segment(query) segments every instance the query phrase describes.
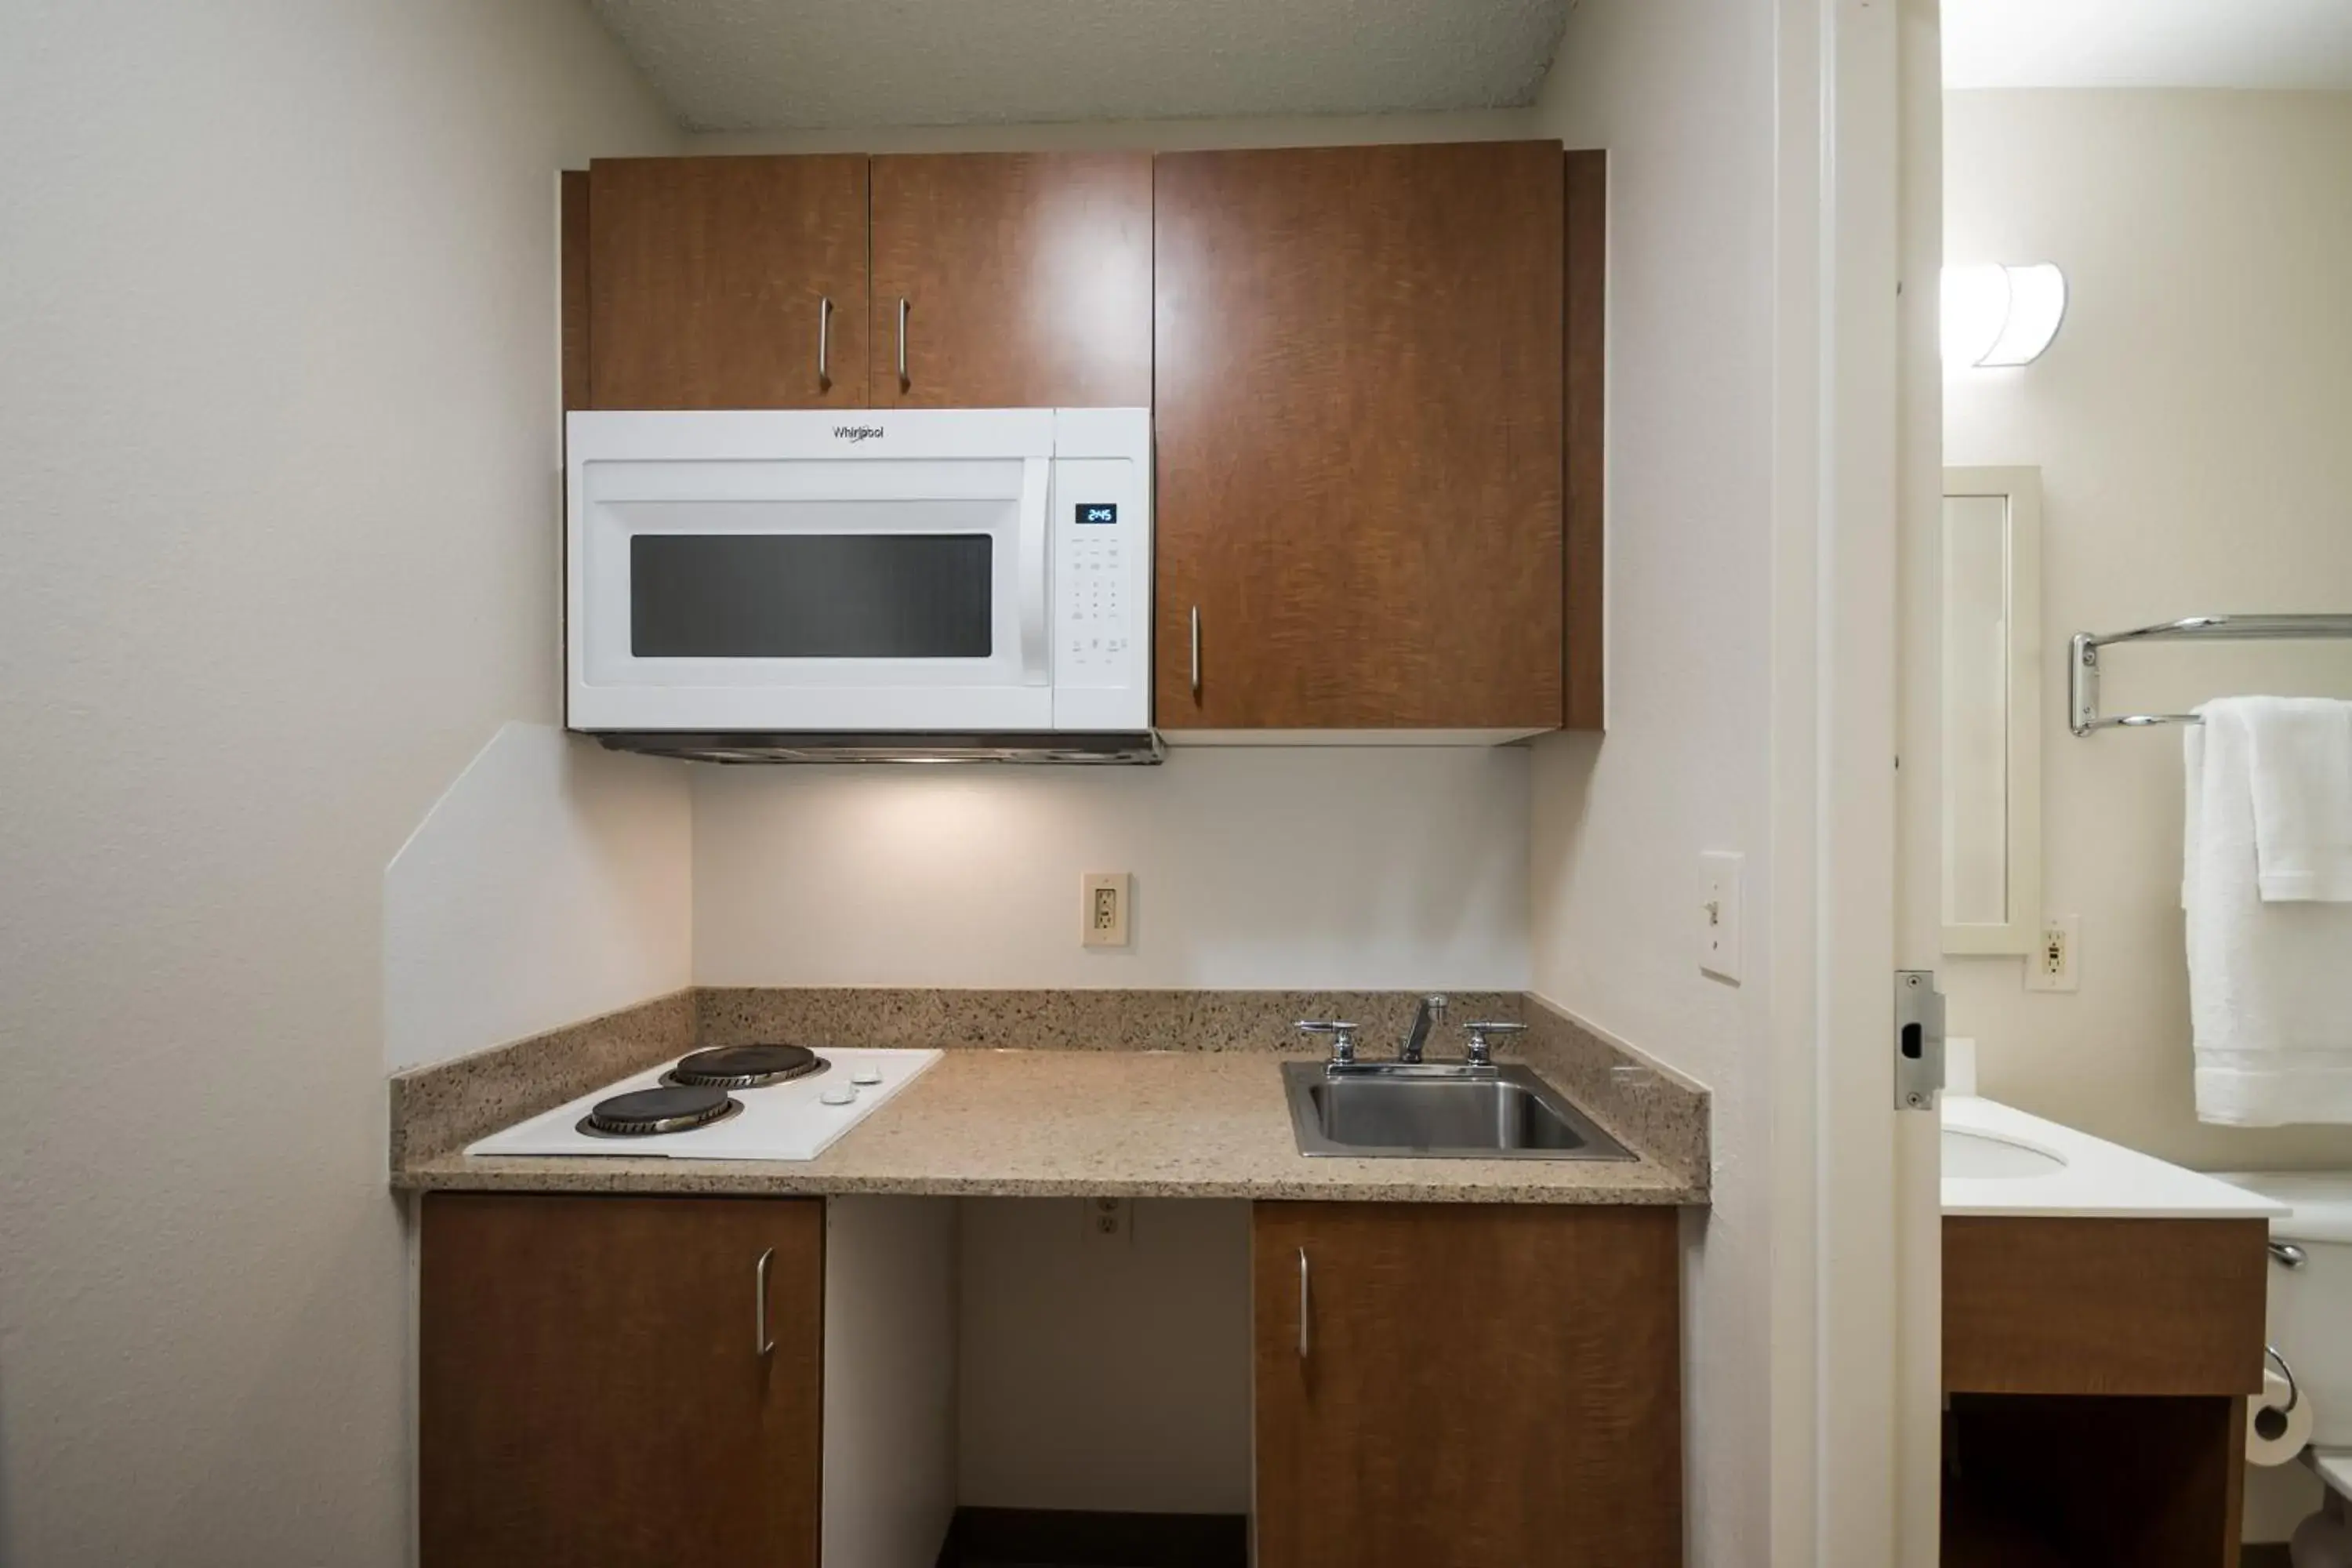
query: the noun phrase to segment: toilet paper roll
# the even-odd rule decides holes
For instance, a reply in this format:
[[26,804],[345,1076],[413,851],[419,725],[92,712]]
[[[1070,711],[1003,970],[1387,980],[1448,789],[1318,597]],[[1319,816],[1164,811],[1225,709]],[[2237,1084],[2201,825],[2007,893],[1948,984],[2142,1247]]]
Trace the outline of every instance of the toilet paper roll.
[[2246,1448],[2248,1462],[2258,1466],[2273,1467],[2292,1461],[2309,1442],[2315,1417],[2314,1403],[2305,1390],[2288,1410],[2292,1385],[2276,1370],[2265,1369],[2263,1392],[2249,1402]]

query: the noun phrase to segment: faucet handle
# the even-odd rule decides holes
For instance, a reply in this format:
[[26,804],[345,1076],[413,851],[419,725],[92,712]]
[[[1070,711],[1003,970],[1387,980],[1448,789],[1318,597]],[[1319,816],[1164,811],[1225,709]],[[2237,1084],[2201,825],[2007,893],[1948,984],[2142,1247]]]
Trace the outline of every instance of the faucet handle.
[[1330,1020],[1300,1020],[1294,1026],[1305,1035],[1328,1034],[1333,1037],[1331,1062],[1339,1064],[1351,1064],[1355,1059],[1354,1034],[1358,1026],[1351,1022]]
[[1491,1036],[1514,1035],[1526,1031],[1527,1025],[1521,1022],[1503,1021],[1476,1021],[1464,1025],[1467,1036],[1466,1060],[1472,1066],[1483,1067],[1492,1065]]

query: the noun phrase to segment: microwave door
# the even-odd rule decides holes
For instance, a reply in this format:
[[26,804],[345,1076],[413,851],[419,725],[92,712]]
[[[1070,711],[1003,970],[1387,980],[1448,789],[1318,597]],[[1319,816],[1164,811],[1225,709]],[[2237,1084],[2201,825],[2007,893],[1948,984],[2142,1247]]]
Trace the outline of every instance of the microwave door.
[[1044,729],[1051,726],[1045,533],[1050,464],[1039,458],[592,463],[584,473],[583,606],[587,636],[572,692],[572,724],[581,729],[840,731]]

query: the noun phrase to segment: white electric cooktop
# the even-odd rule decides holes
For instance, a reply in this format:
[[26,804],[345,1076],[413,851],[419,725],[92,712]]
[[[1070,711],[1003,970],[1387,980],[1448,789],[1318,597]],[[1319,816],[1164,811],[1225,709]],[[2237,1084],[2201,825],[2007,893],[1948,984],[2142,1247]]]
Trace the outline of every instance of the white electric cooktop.
[[[669,1077],[683,1063],[716,1054],[703,1052],[633,1075],[471,1144],[465,1152],[477,1155],[809,1161],[903,1089],[940,1057],[938,1049],[819,1048],[814,1070],[780,1081],[740,1088],[724,1082],[680,1088]],[[670,1131],[627,1133],[598,1130],[587,1119],[614,1100],[640,1115],[610,1117],[612,1126],[672,1126],[709,1115],[716,1119]],[[649,1090],[666,1091],[653,1100],[620,1100]]]

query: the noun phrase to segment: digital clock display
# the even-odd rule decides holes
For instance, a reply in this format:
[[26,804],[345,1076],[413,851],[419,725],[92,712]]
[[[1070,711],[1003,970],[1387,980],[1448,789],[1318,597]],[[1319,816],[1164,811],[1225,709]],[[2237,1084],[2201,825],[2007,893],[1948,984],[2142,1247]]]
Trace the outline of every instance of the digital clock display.
[[1081,503],[1076,507],[1076,522],[1080,525],[1115,525],[1118,521],[1118,506],[1114,504],[1090,504]]

